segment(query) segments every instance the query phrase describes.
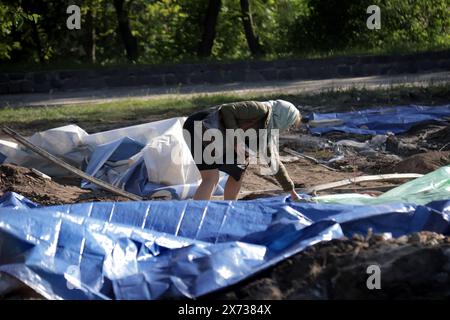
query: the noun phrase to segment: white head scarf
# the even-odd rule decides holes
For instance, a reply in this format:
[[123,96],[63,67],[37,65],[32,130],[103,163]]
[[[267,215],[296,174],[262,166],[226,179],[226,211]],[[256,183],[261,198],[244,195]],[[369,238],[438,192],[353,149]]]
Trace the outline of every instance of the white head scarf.
[[270,100],[265,102],[270,105],[271,109],[269,114],[268,131],[268,146],[270,150],[270,167],[273,172],[274,173],[278,171],[278,167],[274,167],[278,162],[274,160],[278,159],[278,139],[272,133],[272,129],[283,130],[288,129],[295,124],[300,117],[300,113],[298,109],[291,103],[287,101],[283,100]]
[[291,103],[287,101],[283,100],[270,100],[266,102],[271,105],[272,109],[271,117],[269,121],[269,129],[277,129],[282,130],[290,128],[300,117],[300,113],[298,109]]

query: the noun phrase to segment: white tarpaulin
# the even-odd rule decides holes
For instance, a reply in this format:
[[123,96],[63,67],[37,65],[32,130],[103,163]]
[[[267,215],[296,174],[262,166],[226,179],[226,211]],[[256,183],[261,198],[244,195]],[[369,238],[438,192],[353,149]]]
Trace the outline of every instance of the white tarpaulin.
[[[160,191],[169,185],[173,189],[169,191],[174,197],[183,198],[191,196],[200,179],[200,175],[183,136],[182,126],[186,118],[182,117],[169,119],[92,134],[88,134],[81,128],[76,125],[70,125],[48,130],[34,134],[29,140],[36,145],[59,157],[93,176],[140,195],[148,195],[155,191]],[[0,140],[0,159],[4,159],[3,163],[12,163],[23,166],[35,168],[52,176],[65,176],[67,172],[19,145],[10,141]],[[90,184],[83,181],[82,187],[95,188]],[[220,186],[217,193],[221,193]]]

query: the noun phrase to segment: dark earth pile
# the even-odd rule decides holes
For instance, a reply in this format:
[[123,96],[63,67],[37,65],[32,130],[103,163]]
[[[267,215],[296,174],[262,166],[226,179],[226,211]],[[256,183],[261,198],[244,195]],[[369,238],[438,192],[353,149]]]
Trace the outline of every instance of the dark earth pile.
[[412,173],[410,172],[425,174],[433,171],[437,169],[450,163],[450,151],[431,151],[429,152],[416,154],[409,157],[394,165],[392,171],[400,173]]
[[[382,236],[371,235],[364,237],[356,235],[351,239],[341,239],[320,243],[307,249],[291,258],[282,262],[270,270],[256,276],[224,291],[204,297],[210,299],[322,299],[433,299],[450,298],[450,237],[428,232],[421,232],[394,239],[385,240]],[[378,265],[380,269],[380,279],[381,289],[368,290],[366,283],[368,279],[373,273],[367,274],[367,268],[371,265]]]
[[448,126],[436,132],[430,133],[427,137],[427,141],[436,145],[436,147],[440,149],[441,150],[450,150],[450,126]]
[[0,197],[4,192],[12,191],[20,194],[41,205],[51,205],[64,204],[93,201],[116,201],[127,200],[122,197],[111,195],[102,191],[94,191],[82,189],[76,186],[58,183],[52,180],[44,178],[36,172],[30,169],[10,164],[0,165]]

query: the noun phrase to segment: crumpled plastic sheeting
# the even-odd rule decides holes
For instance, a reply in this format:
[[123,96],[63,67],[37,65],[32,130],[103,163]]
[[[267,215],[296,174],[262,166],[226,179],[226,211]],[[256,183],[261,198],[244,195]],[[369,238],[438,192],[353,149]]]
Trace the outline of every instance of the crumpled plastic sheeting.
[[[120,181],[123,173],[133,164],[131,158],[141,151],[144,147],[144,145],[134,140],[127,137],[123,137],[111,142],[110,142],[97,146],[91,155],[89,162],[85,170],[86,173],[99,179],[107,181],[116,186],[119,179]],[[94,184],[83,180],[81,184],[82,188],[97,188]]]
[[[136,160],[118,182],[119,186],[128,191],[135,194],[157,197],[164,197],[174,199],[185,199],[193,197],[198,187],[199,182],[187,184],[166,186],[166,185],[150,182],[148,180],[146,171],[147,171],[143,157]],[[219,196],[223,194],[228,175],[221,172],[220,175],[219,182],[215,191],[214,195]]]
[[[69,125],[36,133],[30,138],[31,142],[83,170],[90,175],[110,183],[129,192],[146,197],[156,196],[169,197],[176,199],[185,199],[193,196],[200,180],[200,175],[182,134],[182,125],[185,120],[184,116],[92,134],[88,134],[82,129],[75,125]],[[14,142],[0,140],[0,163],[12,163],[27,167],[35,168],[51,176],[64,176],[67,172]],[[151,161],[151,153],[147,147],[164,137],[170,137],[164,148],[166,152],[163,161]],[[176,146],[181,158],[180,165],[174,166],[168,152]],[[149,179],[149,170],[160,173],[168,180],[164,183]],[[220,182],[220,187],[216,189],[215,195],[222,195],[225,178],[222,174]],[[95,189],[96,185],[83,181],[81,187]],[[186,173],[180,176],[179,172]]]
[[434,106],[430,107],[426,106],[410,105],[412,106],[389,107],[369,109],[358,111],[339,113],[313,113],[308,116],[309,120],[341,120],[342,124],[331,126],[326,126],[310,128],[310,131],[315,134],[321,134],[333,131],[338,131],[357,134],[366,134],[370,135],[385,134],[391,132],[395,134],[406,132],[416,125],[421,123],[430,122],[444,122],[446,118],[450,117],[450,105]]
[[231,285],[252,275],[318,242],[351,235],[355,232],[365,234],[371,227],[375,233],[391,234],[396,237],[412,232],[427,230],[449,235],[450,201],[435,201],[425,206],[399,203],[363,206],[290,202],[285,196],[247,201],[165,201],[102,203],[88,203],[20,210],[7,208],[0,209],[0,239],[2,243],[0,254],[0,271],[6,272],[22,281],[44,296],[51,299],[154,299],[187,297],[194,298]]
[[[42,132],[38,132],[32,135],[29,139],[32,143],[63,159],[74,166],[82,167],[84,158],[88,155],[89,150],[87,145],[83,145],[83,141],[88,135],[85,131],[76,125],[68,125],[62,127],[50,129]],[[12,163],[26,167],[34,168],[51,176],[57,176],[63,174],[67,174],[67,172],[59,167],[41,157],[28,149],[17,143],[12,141],[0,140],[0,152],[4,154],[5,158],[0,163]]]
[[[166,185],[149,181],[148,170],[143,152],[145,145],[129,137],[124,137],[98,145],[94,150],[86,167],[85,172],[102,180],[108,181],[110,183],[129,192],[142,196],[165,197],[176,199],[185,199],[193,196],[199,184],[199,181],[188,183],[172,185]],[[223,189],[226,182],[226,176],[222,174],[217,188],[214,194],[219,196],[223,194]],[[96,189],[97,186],[84,180],[81,187],[85,188]],[[191,154],[188,152],[184,154],[191,158]],[[159,163],[154,163],[155,171]],[[104,137],[99,141],[104,141]]]

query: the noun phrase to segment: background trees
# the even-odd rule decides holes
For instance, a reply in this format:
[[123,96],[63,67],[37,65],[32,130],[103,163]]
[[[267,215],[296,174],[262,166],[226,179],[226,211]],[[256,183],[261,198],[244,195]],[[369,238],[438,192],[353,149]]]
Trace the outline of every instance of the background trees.
[[[272,58],[288,56],[322,56],[338,54],[372,52],[411,51],[450,47],[450,0],[231,0],[67,0],[63,1],[45,0],[3,0],[0,4],[0,67],[42,65],[70,67],[79,64],[98,64],[102,65],[128,63],[166,63],[204,59],[222,60],[253,58]],[[366,9],[371,3],[381,6],[382,30],[367,30],[366,25]],[[81,7],[82,17],[81,30],[67,30],[66,25],[66,9],[69,4],[76,4]]]
[[[330,52],[349,49],[361,51],[368,50],[376,50],[381,51],[385,50],[404,51],[414,50],[441,45],[448,46],[450,38],[450,0],[361,0],[357,1],[351,0],[305,0],[308,13],[301,18],[294,18],[289,26],[292,32],[288,33],[289,41],[293,46],[293,51],[305,51]],[[373,4],[378,5],[381,9],[382,26],[380,30],[374,31],[367,30],[365,22],[368,16],[363,9]]]

